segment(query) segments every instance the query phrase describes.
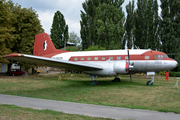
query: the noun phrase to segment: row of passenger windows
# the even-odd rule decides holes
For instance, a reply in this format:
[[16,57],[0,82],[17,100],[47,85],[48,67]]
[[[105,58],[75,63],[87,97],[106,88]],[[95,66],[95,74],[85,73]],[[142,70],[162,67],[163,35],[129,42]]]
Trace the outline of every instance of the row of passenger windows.
[[[88,61],[95,60],[106,60],[106,57],[88,57],[87,59]],[[121,57],[120,56],[116,57],[116,59],[113,58],[115,57],[109,57],[110,60],[121,60]],[[84,61],[86,59],[83,57],[82,56],[79,60]],[[145,56],[145,59],[150,59],[150,57],[149,56]],[[78,61],[78,59],[79,58],[74,58],[74,61]],[[128,60],[128,56],[125,56],[125,60]],[[94,59],[93,60],[93,58],[94,58]]]
[[[95,61],[96,60],[106,60],[106,57],[93,57]],[[92,57],[88,57],[87,60],[89,61],[93,60]],[[84,57],[81,57],[80,59],[81,61],[85,60]],[[117,57],[117,60],[120,60],[121,58],[122,57]],[[74,61],[77,61],[78,59],[79,58],[74,58]],[[113,57],[109,57],[110,60],[113,60]]]

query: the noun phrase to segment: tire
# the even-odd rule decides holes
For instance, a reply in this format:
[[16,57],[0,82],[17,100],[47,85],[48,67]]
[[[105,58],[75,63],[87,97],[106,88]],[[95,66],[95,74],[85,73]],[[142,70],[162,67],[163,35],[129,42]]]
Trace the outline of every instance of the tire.
[[98,81],[94,80],[95,81],[91,81],[90,84],[92,86],[98,86]]
[[8,72],[5,74],[8,76],[10,76],[10,73]]
[[14,74],[11,75],[14,76]]
[[113,82],[120,82],[120,78],[114,78],[115,79],[111,81]]
[[[146,84],[146,85],[153,85],[153,82],[151,83],[151,81],[148,81]],[[151,84],[150,83],[151,83]]]

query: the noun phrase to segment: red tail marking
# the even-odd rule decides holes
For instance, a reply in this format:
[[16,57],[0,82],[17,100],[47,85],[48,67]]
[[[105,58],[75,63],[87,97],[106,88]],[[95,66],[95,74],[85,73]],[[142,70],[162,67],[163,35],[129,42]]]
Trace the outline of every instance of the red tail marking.
[[34,48],[33,55],[39,56],[50,57],[54,56],[54,55],[66,52],[70,52],[69,51],[59,50],[56,49],[53,44],[48,34],[46,33],[42,33],[35,36]]

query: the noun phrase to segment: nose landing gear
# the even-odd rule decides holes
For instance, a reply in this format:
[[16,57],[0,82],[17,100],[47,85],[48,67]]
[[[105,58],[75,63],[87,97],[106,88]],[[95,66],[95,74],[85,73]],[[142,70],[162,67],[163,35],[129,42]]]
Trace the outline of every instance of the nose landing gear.
[[154,75],[152,75],[152,81],[149,81],[145,84],[147,85],[151,85],[152,87],[154,80]]

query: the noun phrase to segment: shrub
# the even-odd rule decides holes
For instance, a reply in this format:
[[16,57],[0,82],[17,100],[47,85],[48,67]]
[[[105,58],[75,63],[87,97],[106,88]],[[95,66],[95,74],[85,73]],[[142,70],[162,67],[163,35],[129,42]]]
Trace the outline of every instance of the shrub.
[[169,75],[171,77],[180,77],[180,72],[170,72]]

